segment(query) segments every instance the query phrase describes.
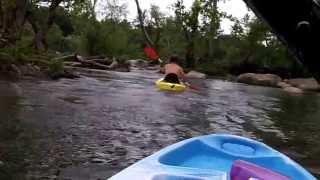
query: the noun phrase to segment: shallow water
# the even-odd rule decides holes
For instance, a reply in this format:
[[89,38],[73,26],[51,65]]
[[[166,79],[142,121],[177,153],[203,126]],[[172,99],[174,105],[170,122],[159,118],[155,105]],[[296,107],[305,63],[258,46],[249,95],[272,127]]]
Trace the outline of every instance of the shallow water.
[[54,179],[96,179],[108,177],[140,159],[147,156],[168,145],[184,139],[196,136],[214,133],[226,133],[240,135],[260,140],[286,154],[315,173],[320,173],[320,94],[291,95],[284,92],[279,89],[251,86],[219,80],[209,80],[194,82],[202,89],[198,91],[190,91],[178,94],[158,91],[153,82],[161,76],[151,71],[139,71],[129,73],[120,73],[86,74],[87,77],[74,80],[45,81],[25,80],[17,82],[0,81],[0,179],[39,179],[43,178]]

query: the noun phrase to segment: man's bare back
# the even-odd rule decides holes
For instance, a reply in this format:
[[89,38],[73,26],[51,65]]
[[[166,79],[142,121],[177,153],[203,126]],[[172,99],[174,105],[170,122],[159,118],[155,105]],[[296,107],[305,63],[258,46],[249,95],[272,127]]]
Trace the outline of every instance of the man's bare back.
[[183,70],[182,67],[181,67],[178,65],[174,63],[168,63],[170,64],[166,64],[164,67],[165,71],[165,75],[167,75],[171,73],[176,74],[179,78],[180,79],[185,79],[185,75]]
[[165,73],[164,81],[171,83],[175,83],[179,84],[182,82],[180,81],[185,81],[185,75],[182,67],[178,65],[179,63],[179,57],[174,55],[170,57],[169,62],[168,64],[167,64],[162,68],[164,73]]

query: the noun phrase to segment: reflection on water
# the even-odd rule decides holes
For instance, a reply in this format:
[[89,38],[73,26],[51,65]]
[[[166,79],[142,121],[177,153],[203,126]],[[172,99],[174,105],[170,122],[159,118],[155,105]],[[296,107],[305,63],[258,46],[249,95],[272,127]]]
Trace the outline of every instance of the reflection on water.
[[284,144],[278,144],[279,148],[287,150],[290,152],[298,152],[300,155],[296,155],[296,159],[302,163],[311,167],[315,168],[319,168],[320,156],[320,100],[319,96],[313,95],[306,95],[293,98],[288,96],[282,97],[279,103],[280,111],[271,111],[269,114],[276,126],[278,126],[286,135],[289,140]]
[[4,82],[0,82],[0,118],[1,116],[0,125],[0,159],[1,163],[0,168],[0,179],[22,179],[26,172],[25,165],[25,159],[27,158],[30,148],[31,144],[29,134],[23,132],[31,129],[27,129],[24,122],[23,122],[18,118],[18,114],[20,110],[20,106],[18,105],[21,100],[20,96],[19,96],[17,87],[13,84],[8,83]]
[[0,114],[2,118],[0,122],[1,133],[0,142],[0,159],[4,164],[6,168],[0,168],[0,177],[9,177],[5,179],[23,179],[52,178],[56,177],[76,179],[104,178],[168,145],[184,139],[196,136],[214,133],[227,133],[240,135],[260,140],[280,150],[309,168],[314,172],[320,168],[320,145],[318,141],[320,134],[320,111],[319,107],[320,95],[310,94],[299,96],[291,96],[278,89],[250,86],[218,80],[207,80],[201,83],[203,87],[199,92],[172,93],[158,91],[154,85],[154,81],[159,78],[158,74],[151,72],[134,72],[132,73],[109,73],[105,75],[94,75],[76,80],[44,81],[24,81],[16,83],[0,82]]

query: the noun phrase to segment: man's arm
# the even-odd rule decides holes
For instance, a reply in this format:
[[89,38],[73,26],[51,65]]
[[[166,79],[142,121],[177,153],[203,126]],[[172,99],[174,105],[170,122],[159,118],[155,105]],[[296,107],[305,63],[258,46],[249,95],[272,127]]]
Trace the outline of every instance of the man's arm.
[[187,77],[185,73],[184,72],[183,68],[181,68],[180,71],[180,78],[184,81],[186,81]]

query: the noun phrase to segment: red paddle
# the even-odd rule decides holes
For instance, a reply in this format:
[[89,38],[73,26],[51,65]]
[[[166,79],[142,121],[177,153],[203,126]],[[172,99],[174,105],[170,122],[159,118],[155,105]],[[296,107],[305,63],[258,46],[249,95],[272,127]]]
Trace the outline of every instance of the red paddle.
[[162,61],[159,56],[157,52],[152,47],[146,46],[144,49],[144,51],[148,57],[148,58],[152,60],[156,60],[160,62],[161,64],[162,62]]

